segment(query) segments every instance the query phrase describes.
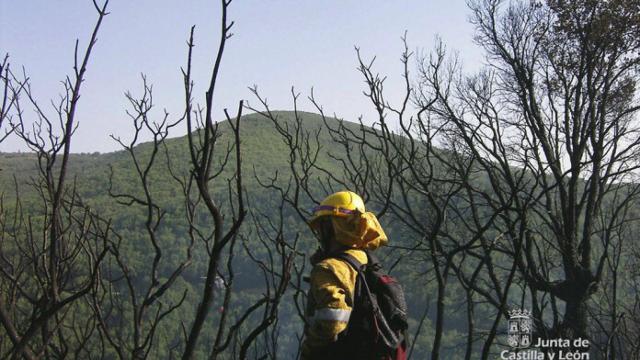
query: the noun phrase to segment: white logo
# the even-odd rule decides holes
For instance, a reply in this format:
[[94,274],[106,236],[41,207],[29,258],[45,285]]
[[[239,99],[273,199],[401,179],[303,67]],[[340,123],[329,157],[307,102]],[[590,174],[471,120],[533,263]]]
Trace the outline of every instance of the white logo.
[[525,309],[516,309],[508,311],[509,316],[508,325],[508,345],[515,349],[522,349],[531,346],[532,328],[531,312]]

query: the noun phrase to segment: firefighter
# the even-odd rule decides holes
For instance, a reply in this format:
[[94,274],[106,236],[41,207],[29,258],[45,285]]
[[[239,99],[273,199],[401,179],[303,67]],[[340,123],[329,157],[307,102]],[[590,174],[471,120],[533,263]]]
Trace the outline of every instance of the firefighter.
[[386,244],[387,238],[374,214],[366,211],[362,198],[353,191],[341,191],[328,196],[314,209],[312,218],[307,222],[319,241],[321,247],[311,258],[313,268],[311,272],[306,314],[305,338],[302,345],[302,360],[326,359],[337,360],[345,357],[344,353],[349,341],[345,333],[352,313],[357,271],[344,261],[330,256],[335,253],[344,252],[352,256],[362,264],[367,264],[367,255],[363,250],[374,250]]

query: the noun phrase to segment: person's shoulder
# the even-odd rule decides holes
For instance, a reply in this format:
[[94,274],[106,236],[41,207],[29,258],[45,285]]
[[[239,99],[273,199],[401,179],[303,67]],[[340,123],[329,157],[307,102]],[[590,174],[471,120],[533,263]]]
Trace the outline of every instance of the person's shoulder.
[[[356,275],[356,270],[344,260],[333,257],[328,257],[315,264],[311,272],[311,282],[312,286],[319,286],[319,284],[336,284],[343,288],[353,288]],[[348,253],[358,259],[358,261],[362,261],[361,252],[366,261],[366,255],[363,251],[354,252],[348,250]]]
[[347,268],[345,267],[349,265],[343,262],[343,261],[333,257],[328,257],[315,264],[314,268],[313,268],[312,272],[322,271],[337,272],[338,270],[342,270],[342,268]]
[[[338,257],[331,256],[322,260],[315,265],[314,269],[323,269],[328,270],[332,272],[342,272],[351,270],[351,266],[344,260],[338,258]],[[357,260],[362,264],[367,264],[367,255],[364,250],[358,249],[349,249],[344,251],[344,253],[349,254]]]
[[348,254],[349,254],[357,260],[362,264],[367,264],[368,262],[368,258],[366,253],[364,250],[358,249],[352,248],[354,249],[349,249],[344,252]]

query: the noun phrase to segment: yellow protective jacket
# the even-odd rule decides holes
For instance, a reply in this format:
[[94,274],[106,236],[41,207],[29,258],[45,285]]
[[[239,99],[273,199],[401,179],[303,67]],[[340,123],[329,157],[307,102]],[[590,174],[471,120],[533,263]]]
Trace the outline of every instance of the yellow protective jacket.
[[[310,289],[307,300],[307,325],[305,329],[305,339],[302,346],[302,360],[323,359],[322,355],[333,342],[337,340],[338,335],[346,329],[351,313],[354,302],[354,294],[357,272],[349,264],[342,260],[334,258],[327,258],[315,264],[310,277]],[[367,257],[364,251],[357,249],[349,249],[344,251],[358,260],[362,264],[367,264]]]

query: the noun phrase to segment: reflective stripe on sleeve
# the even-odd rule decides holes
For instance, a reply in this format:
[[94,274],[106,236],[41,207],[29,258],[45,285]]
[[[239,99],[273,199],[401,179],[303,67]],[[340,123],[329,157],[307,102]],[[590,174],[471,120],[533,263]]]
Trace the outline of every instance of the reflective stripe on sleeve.
[[314,320],[326,320],[335,321],[348,322],[351,314],[351,310],[338,309],[330,308],[325,308],[316,310],[314,316]]

